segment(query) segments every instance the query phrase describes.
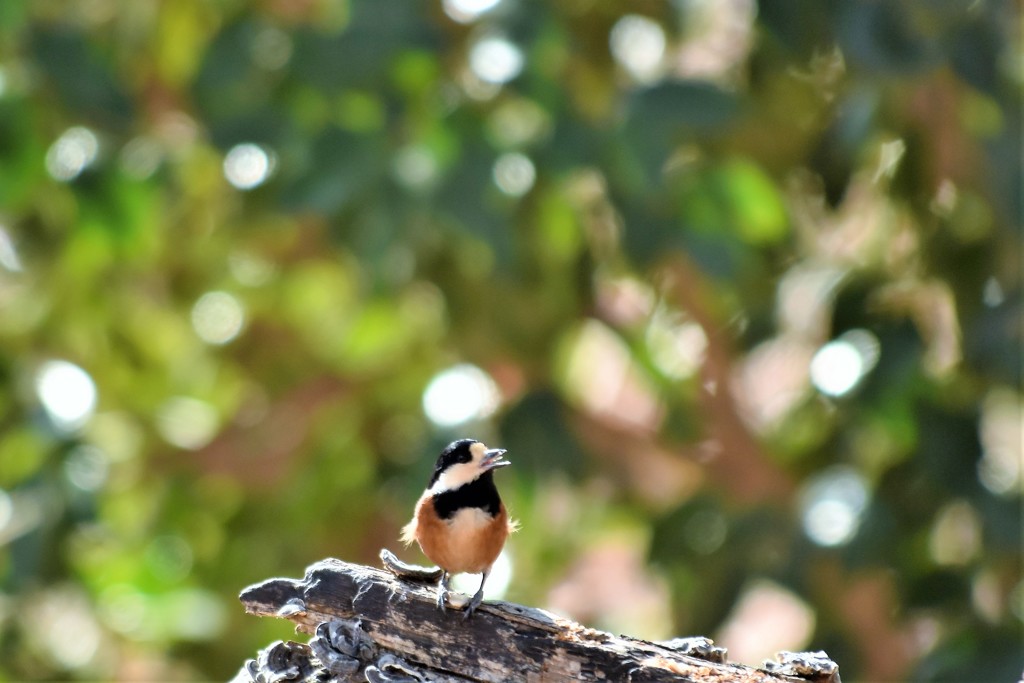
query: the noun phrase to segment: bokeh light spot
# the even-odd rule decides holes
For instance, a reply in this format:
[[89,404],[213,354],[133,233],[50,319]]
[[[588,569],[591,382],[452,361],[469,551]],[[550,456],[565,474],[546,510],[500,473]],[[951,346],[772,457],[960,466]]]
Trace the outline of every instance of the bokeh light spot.
[[896,139],[881,144],[879,150],[879,156],[878,165],[874,179],[875,183],[883,178],[890,179],[894,177],[897,170],[906,150],[906,144],[900,139]]
[[635,362],[628,346],[616,332],[601,321],[591,318],[584,323],[568,344],[564,370],[564,379],[567,395],[585,410],[601,419],[633,429],[655,430],[665,414],[662,402],[647,376]]
[[1020,621],[1024,622],[1024,578],[1016,584],[1010,595],[1009,607],[1011,611],[1016,617]]
[[850,541],[857,532],[869,500],[869,495],[866,483],[861,475],[848,466],[836,466],[822,472],[810,480],[800,494],[801,514],[805,533],[816,544],[827,547],[842,545]]
[[277,273],[277,266],[272,262],[263,258],[259,255],[242,250],[235,250],[228,255],[228,267],[233,277],[241,284],[251,287],[257,287],[265,285],[271,281]]
[[66,182],[77,178],[81,173],[95,162],[99,151],[99,142],[97,137],[90,129],[80,126],[75,126],[65,131],[51,146],[47,152],[45,162],[48,173],[56,180]]
[[845,395],[855,388],[876,363],[879,355],[879,343],[876,337],[866,330],[851,330],[835,340],[824,345],[814,355],[810,364],[810,378],[815,387],[824,394],[837,397]]
[[75,668],[83,666],[90,662],[98,650],[100,642],[100,633],[96,623],[83,612],[77,611],[58,616],[50,628],[48,640],[51,647],[51,652],[59,663],[69,668]]
[[182,589],[169,595],[164,612],[168,620],[168,626],[174,634],[181,639],[202,642],[215,638],[224,632],[227,625],[227,613],[223,603],[217,594],[211,591],[199,589]]
[[983,295],[982,299],[984,304],[990,308],[995,308],[1003,304],[1006,298],[1003,288],[996,277],[992,276],[985,283],[983,290]]
[[[513,576],[513,566],[506,546],[501,552],[492,566],[484,588],[485,599],[504,599]],[[452,579],[451,585],[455,590],[472,596],[479,589],[480,574],[459,574]]]
[[618,63],[640,82],[652,82],[660,73],[666,46],[666,37],[663,29],[658,23],[646,17],[635,15],[625,15],[612,28],[609,41],[612,54]]
[[460,23],[470,23],[474,21],[484,14],[492,10],[499,4],[500,0],[443,0],[443,7],[446,14],[452,19]]
[[452,427],[488,417],[497,409],[499,402],[499,394],[495,381],[485,372],[472,364],[460,364],[439,373],[429,383],[423,395],[423,406],[426,416],[436,425],[442,427]]
[[513,43],[504,37],[491,35],[483,38],[475,43],[470,50],[469,57],[470,70],[481,80],[493,84],[503,84],[512,80],[520,74],[524,65],[524,57],[522,51]]
[[191,546],[182,538],[176,535],[162,535],[152,540],[145,551],[145,560],[151,573],[160,580],[170,583],[179,581],[187,577],[192,569],[194,558]]
[[101,644],[102,635],[99,625],[93,617],[89,602],[79,589],[68,586],[52,587],[31,609],[35,626],[39,631],[33,635],[50,658],[61,667],[73,669],[88,665],[96,656]]
[[41,365],[36,375],[35,386],[38,397],[49,418],[56,428],[63,432],[73,432],[85,425],[94,413],[97,401],[97,392],[95,384],[87,372],[75,364],[61,360],[52,360]]
[[989,392],[982,404],[981,424],[979,429],[983,452],[982,457],[977,463],[978,478],[989,491],[1000,496],[1019,495],[1024,492],[1024,476],[1022,472],[1022,441],[1021,436],[1024,432],[1024,402],[1014,390],[1007,387],[997,387]]
[[179,396],[168,399],[159,409],[156,418],[156,426],[162,437],[171,444],[187,450],[196,450],[208,444],[216,434],[219,427],[219,417],[213,406],[197,399]]
[[525,195],[534,185],[536,174],[534,165],[528,157],[519,153],[507,153],[501,155],[496,161],[493,168],[493,179],[501,191],[510,196],[517,197]]
[[223,169],[225,177],[235,187],[244,190],[254,189],[265,182],[270,177],[275,165],[275,159],[273,155],[262,147],[252,143],[243,143],[233,147],[224,158]]
[[498,103],[488,118],[487,127],[489,136],[499,148],[508,149],[526,146],[538,141],[551,132],[552,124],[550,114],[536,102],[525,98],[509,98]]
[[682,380],[693,376],[703,364],[708,343],[707,337],[702,327],[695,322],[684,320],[679,316],[660,311],[652,317],[646,332],[645,339],[653,364],[665,375],[673,379]]
[[137,180],[144,180],[152,176],[159,167],[163,159],[163,151],[156,139],[145,136],[139,136],[128,141],[121,150],[119,156],[119,161],[123,170],[129,175]]
[[133,586],[126,584],[116,584],[106,588],[99,597],[98,604],[98,614],[105,625],[122,634],[139,640],[143,635],[142,631],[146,617],[148,607],[146,597]]
[[22,264],[13,240],[4,226],[0,225],[0,266],[11,272],[22,272]]
[[211,344],[219,345],[226,344],[238,336],[245,322],[245,314],[242,305],[236,297],[226,292],[220,291],[213,291],[205,293],[195,304],[192,310],[191,319],[193,327],[198,336],[204,341]]
[[393,161],[392,170],[395,179],[402,185],[413,190],[422,190],[431,187],[438,178],[439,166],[434,154],[427,148],[419,145],[412,145],[403,148],[396,153]]
[[93,492],[101,488],[107,479],[109,468],[108,459],[102,450],[94,446],[86,445],[81,445],[76,447],[69,453],[64,465],[65,476],[74,487],[86,492]]
[[687,521],[684,527],[685,538],[693,550],[702,555],[709,555],[718,549],[725,541],[728,531],[727,521],[721,513],[711,510],[701,510],[694,513]]
[[3,538],[3,531],[10,523],[13,517],[14,508],[12,499],[8,493],[4,490],[0,488],[0,538]]
[[981,520],[977,512],[971,504],[964,500],[956,500],[944,506],[937,516],[931,531],[929,542],[929,550],[934,561],[940,565],[966,565],[981,551]]
[[755,663],[774,656],[776,652],[783,650],[800,650],[806,645],[814,632],[816,616],[810,606],[795,593],[774,582],[762,579],[753,582],[743,590],[715,641],[728,649],[730,660],[748,663]]
[[293,53],[293,43],[289,34],[275,27],[265,27],[253,37],[250,47],[250,54],[254,63],[269,71],[281,69],[289,62]]

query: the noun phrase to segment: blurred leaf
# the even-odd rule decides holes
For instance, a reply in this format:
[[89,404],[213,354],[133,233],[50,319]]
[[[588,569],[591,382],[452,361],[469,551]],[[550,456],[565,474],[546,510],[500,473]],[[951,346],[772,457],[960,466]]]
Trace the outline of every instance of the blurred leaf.
[[893,2],[889,3],[849,2],[844,5],[839,35],[845,53],[866,67],[901,74],[914,73],[934,64],[937,56],[936,46],[919,28],[926,20],[926,3]]
[[997,94],[1000,77],[998,67],[1000,60],[997,50],[997,44],[990,39],[992,28],[991,23],[998,22],[998,2],[989,6],[983,5],[981,9],[989,11],[989,16],[976,18],[965,22],[958,22],[951,35],[951,58],[954,69],[966,81],[983,92]]
[[812,0],[775,0],[758,7],[759,19],[775,36],[777,40],[788,48],[797,52],[802,61],[810,58],[816,50],[820,50],[834,39],[829,35],[833,25],[831,14],[835,12],[834,5],[823,4]]
[[164,80],[175,87],[189,83],[200,63],[204,48],[216,19],[215,15],[206,4],[198,0],[182,0],[177,2],[160,5],[159,29],[155,46],[157,71]]
[[295,33],[295,52],[291,68],[300,80],[329,92],[348,87],[371,88],[378,83],[386,81],[388,71],[401,50],[411,48],[437,48],[439,37],[431,22],[424,20],[418,7],[412,8],[397,0],[383,0],[373,3],[356,2],[352,4],[353,12],[350,23],[341,31],[332,35],[309,29],[301,29]]
[[381,369],[398,360],[402,354],[408,353],[417,331],[405,325],[401,312],[392,301],[370,301],[354,318],[345,333],[343,340],[339,340],[339,347],[344,359],[344,366],[355,375]]
[[653,182],[664,163],[678,144],[690,141],[698,135],[710,135],[727,127],[739,112],[739,104],[735,96],[710,84],[694,81],[661,84],[637,91],[629,101],[623,132],[626,143],[647,170],[649,182]]
[[9,98],[0,100],[0,157],[5,161],[0,166],[0,205],[8,210],[23,209],[33,190],[42,179],[42,169],[37,160],[43,155],[42,143],[32,122],[32,111],[27,102]]
[[640,90],[631,98],[627,127],[638,136],[642,130],[645,137],[670,140],[681,132],[690,132],[694,130],[712,130],[725,127],[738,112],[738,102],[734,95],[708,83],[693,81],[687,82],[665,83]]
[[37,431],[27,426],[19,429],[9,430],[0,438],[0,488],[10,489],[37,475],[44,463],[49,451],[48,445]]
[[84,35],[63,26],[42,26],[35,24],[31,33],[31,48],[34,61],[56,88],[64,106],[78,115],[77,123],[89,121],[115,129],[128,127],[134,115],[132,103],[112,72],[109,64],[98,55],[98,50],[87,42]]
[[282,191],[281,201],[285,209],[293,211],[313,211],[331,215],[346,208],[380,179],[386,167],[388,155],[382,140],[331,127],[309,142],[308,157],[305,163],[290,170],[288,181]]
[[549,193],[542,196],[539,203],[537,220],[540,230],[541,243],[538,248],[537,261],[546,262],[556,267],[570,263],[579,253],[584,244],[572,205],[561,194]]
[[786,211],[779,194],[771,180],[755,165],[743,159],[731,159],[705,172],[697,174],[682,185],[679,200],[680,212],[687,228],[703,232],[734,232],[744,242],[751,244],[776,244],[787,236],[788,226]]
[[548,477],[554,472],[562,472],[571,477],[581,477],[586,467],[585,458],[579,446],[571,436],[567,420],[569,408],[552,392],[535,392],[519,400],[516,405],[504,415],[501,425],[502,446],[515,454],[517,469],[532,472],[537,476]]

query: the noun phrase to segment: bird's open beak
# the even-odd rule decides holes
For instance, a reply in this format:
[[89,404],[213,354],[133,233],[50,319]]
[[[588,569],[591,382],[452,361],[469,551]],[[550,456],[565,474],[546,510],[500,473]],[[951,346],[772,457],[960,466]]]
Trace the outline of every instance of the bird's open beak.
[[482,469],[487,471],[510,465],[511,462],[503,459],[503,455],[507,452],[506,449],[492,449],[485,452],[480,464]]

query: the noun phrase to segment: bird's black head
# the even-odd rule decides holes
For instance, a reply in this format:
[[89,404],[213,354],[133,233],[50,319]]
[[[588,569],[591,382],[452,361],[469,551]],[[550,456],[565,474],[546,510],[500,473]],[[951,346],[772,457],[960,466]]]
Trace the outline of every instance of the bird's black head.
[[456,489],[494,470],[512,464],[501,457],[507,452],[503,449],[489,449],[481,442],[471,439],[462,439],[450,443],[441,453],[437,459],[433,473],[427,488],[437,492]]

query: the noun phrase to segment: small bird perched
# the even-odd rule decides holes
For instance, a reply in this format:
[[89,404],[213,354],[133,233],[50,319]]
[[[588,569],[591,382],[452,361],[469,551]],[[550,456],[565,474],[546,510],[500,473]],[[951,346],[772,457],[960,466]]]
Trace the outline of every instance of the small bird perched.
[[484,583],[510,532],[515,529],[515,523],[511,521],[493,480],[493,470],[512,464],[503,458],[505,449],[488,449],[481,441],[462,439],[449,444],[439,455],[431,479],[416,506],[413,518],[403,529],[401,539],[407,546],[415,540],[427,557],[441,568],[442,572],[438,587],[437,606],[444,611],[451,575],[459,573],[482,573],[480,586],[467,607],[463,618],[469,618],[483,600]]

